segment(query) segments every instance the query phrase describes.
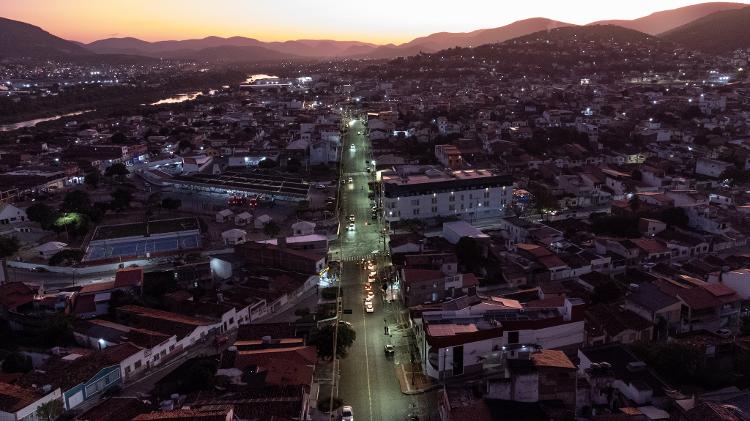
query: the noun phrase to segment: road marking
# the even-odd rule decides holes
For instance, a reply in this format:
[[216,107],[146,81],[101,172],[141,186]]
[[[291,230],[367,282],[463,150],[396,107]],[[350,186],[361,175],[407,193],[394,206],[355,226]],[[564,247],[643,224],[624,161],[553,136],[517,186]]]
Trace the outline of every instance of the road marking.
[[363,311],[363,325],[365,336],[364,344],[365,348],[366,373],[367,378],[368,392],[368,397],[370,420],[373,420],[372,404],[371,383],[369,368],[369,362],[367,340],[367,328],[366,323],[367,313]]

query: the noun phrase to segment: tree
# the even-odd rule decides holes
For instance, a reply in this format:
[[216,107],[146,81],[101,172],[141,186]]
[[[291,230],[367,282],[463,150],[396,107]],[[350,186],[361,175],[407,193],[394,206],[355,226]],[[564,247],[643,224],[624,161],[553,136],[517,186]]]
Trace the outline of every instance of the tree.
[[6,257],[14,255],[18,251],[20,247],[19,240],[15,237],[6,236],[2,236],[0,239],[0,257]]
[[61,205],[61,211],[67,213],[87,213],[91,208],[91,201],[88,193],[82,190],[75,190],[66,194]]
[[468,270],[474,272],[482,262],[482,249],[474,237],[461,237],[456,245],[456,256],[459,264]]
[[595,285],[592,298],[594,302],[599,303],[611,303],[617,301],[623,297],[623,291],[621,287],[614,281],[609,281],[601,282]]
[[641,207],[641,202],[639,196],[635,195],[633,195],[631,199],[630,199],[628,203],[629,207],[632,212],[637,212]]
[[161,206],[163,209],[172,210],[176,210],[180,208],[182,204],[181,200],[177,199],[169,198],[164,198],[161,202]]
[[76,249],[66,249],[58,252],[51,256],[48,263],[52,266],[57,266],[62,264],[67,265],[78,263],[83,257],[84,253],[82,250]]
[[270,221],[266,223],[265,223],[263,227],[263,231],[266,236],[269,237],[275,237],[279,234],[280,230],[280,227],[274,221]]
[[257,164],[258,168],[267,169],[273,168],[277,166],[277,162],[274,160],[269,158],[265,158],[267,159],[262,160]]
[[[319,358],[332,359],[333,355],[333,340],[335,333],[336,325],[329,324],[312,333],[310,343],[317,348]],[[352,345],[356,339],[356,332],[349,326],[339,322],[337,336],[336,354],[337,358],[342,358],[346,357],[348,350]]]
[[111,207],[116,210],[120,210],[125,209],[129,207],[132,200],[132,192],[128,190],[120,188],[117,188],[111,195],[113,199],[110,203]]
[[6,356],[2,363],[2,371],[6,373],[26,373],[32,370],[33,367],[31,358],[27,355],[19,352],[12,352]]
[[125,176],[129,174],[127,167],[122,163],[115,163],[107,168],[104,175],[109,178],[116,177],[121,178],[119,177]]
[[93,188],[97,187],[100,181],[100,175],[99,171],[95,169],[85,175],[84,180],[85,184]]
[[110,141],[114,144],[122,144],[127,142],[127,136],[123,133],[118,131],[112,135]]
[[193,146],[191,142],[188,139],[184,139],[179,141],[178,146],[178,152],[180,152],[192,150]]
[[63,405],[61,400],[57,399],[46,402],[37,408],[36,412],[39,418],[49,421],[55,419],[62,414],[63,410]]
[[41,225],[43,229],[47,230],[51,229],[54,223],[57,216],[55,211],[50,207],[43,203],[39,202],[32,205],[26,209],[26,213],[28,217],[31,221],[37,222]]

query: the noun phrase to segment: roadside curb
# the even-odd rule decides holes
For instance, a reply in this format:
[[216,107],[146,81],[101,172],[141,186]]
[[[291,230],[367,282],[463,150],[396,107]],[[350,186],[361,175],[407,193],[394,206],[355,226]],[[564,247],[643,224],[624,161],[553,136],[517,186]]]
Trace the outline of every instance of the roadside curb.
[[[404,369],[402,364],[397,364],[395,367],[396,376],[399,382],[400,388],[402,393],[406,395],[416,395],[428,392],[429,391],[434,390],[440,387],[440,385],[433,381],[428,385],[424,386],[420,388],[416,388],[412,387],[407,377],[407,373]],[[424,375],[420,374],[420,376],[426,379]]]

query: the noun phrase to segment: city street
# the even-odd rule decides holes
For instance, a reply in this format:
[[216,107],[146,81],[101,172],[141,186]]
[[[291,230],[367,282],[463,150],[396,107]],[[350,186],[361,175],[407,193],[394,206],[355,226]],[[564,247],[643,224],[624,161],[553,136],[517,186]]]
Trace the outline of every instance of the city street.
[[[436,404],[427,402],[434,397],[434,393],[419,395],[402,394],[395,370],[395,364],[409,358],[408,349],[402,342],[401,334],[392,336],[403,317],[399,300],[386,304],[379,283],[372,283],[375,292],[374,313],[366,313],[364,306],[364,286],[367,282],[367,274],[360,262],[361,258],[383,248],[383,240],[378,222],[371,219],[370,202],[367,185],[370,174],[365,170],[367,160],[371,160],[368,139],[364,134],[366,129],[359,120],[350,130],[345,138],[342,162],[344,181],[352,177],[353,183],[343,185],[341,193],[341,225],[343,230],[349,224],[349,214],[355,214],[355,231],[341,232],[340,251],[343,263],[341,275],[343,294],[343,309],[352,309],[352,314],[342,314],[342,320],[350,323],[358,335],[346,358],[339,361],[339,373],[338,395],[346,405],[352,405],[356,420],[404,420],[410,414],[418,414],[420,420],[434,419]],[[387,357],[384,346],[389,343],[396,347],[396,354]],[[389,328],[389,334],[384,333],[386,324]],[[355,144],[355,150],[350,149],[351,144]]]

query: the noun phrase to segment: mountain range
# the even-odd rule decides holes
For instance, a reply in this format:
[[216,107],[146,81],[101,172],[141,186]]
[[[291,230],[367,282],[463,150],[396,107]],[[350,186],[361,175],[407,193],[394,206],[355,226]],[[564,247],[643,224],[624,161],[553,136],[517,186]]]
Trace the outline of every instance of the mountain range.
[[[150,42],[131,37],[102,39],[88,44],[66,41],[32,25],[0,17],[0,57],[29,57],[44,58],[59,57],[78,58],[104,54],[110,57],[133,57],[164,58],[227,62],[257,62],[287,59],[336,58],[369,58],[382,59],[434,52],[454,47],[469,47],[502,42],[534,33],[578,25],[542,18],[533,18],[522,20],[500,27],[459,33],[441,32],[417,38],[402,44],[378,45],[357,41],[315,40],[296,40],[280,42],[267,42],[240,36],[225,38],[213,36],[197,39]],[[615,20],[594,22],[588,25],[614,25],[661,37],[680,45],[713,53],[721,53],[750,45],[750,7],[744,3],[711,2],[662,11],[633,20]]]

